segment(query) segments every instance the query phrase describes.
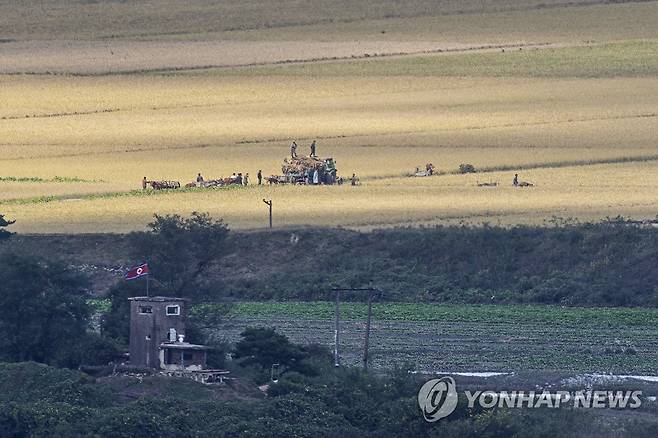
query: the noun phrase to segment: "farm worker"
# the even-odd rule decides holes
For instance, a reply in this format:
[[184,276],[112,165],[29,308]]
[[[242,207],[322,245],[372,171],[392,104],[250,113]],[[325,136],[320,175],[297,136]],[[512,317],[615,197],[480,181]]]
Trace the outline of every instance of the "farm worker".
[[147,186],[147,180],[146,176],[144,176],[142,182],[142,186],[143,190],[146,190]]
[[236,183],[242,185],[243,181],[243,178],[242,173],[238,173],[236,180]]
[[237,174],[236,176],[235,172],[231,175],[230,180],[231,182],[235,182],[237,179]]
[[310,148],[310,156],[312,157],[316,157],[316,142],[315,140],[311,143]]
[[354,173],[353,174],[351,178],[351,184],[352,186],[356,186],[358,181],[358,179]]
[[319,185],[319,171],[317,170],[315,170],[313,174],[313,184],[317,185],[318,183]]
[[249,184],[249,174],[247,173],[246,172],[243,180],[243,185],[246,186]]
[[258,181],[258,185],[262,185],[262,171],[260,170],[258,170],[257,177]]
[[198,173],[196,180],[197,184],[200,184],[204,182],[204,180],[201,174],[202,173]]
[[514,186],[518,186],[519,185],[518,174],[515,174],[514,178],[513,179],[513,184]]
[[290,148],[292,158],[296,158],[297,156],[297,145],[295,141],[293,141]]

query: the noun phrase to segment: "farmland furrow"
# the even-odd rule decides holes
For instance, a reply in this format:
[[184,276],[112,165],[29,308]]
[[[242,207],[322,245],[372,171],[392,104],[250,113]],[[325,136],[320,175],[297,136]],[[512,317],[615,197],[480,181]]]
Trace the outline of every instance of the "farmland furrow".
[[[376,321],[372,326],[370,354],[374,368],[386,368],[409,361],[421,369],[441,369],[483,371],[515,371],[527,369],[545,369],[610,372],[654,372],[658,362],[658,328],[628,326],[621,329],[606,327],[606,320],[593,320],[587,328],[572,326],[557,319],[550,325],[534,325],[530,319],[522,323],[500,323],[486,317],[476,323],[459,320],[427,321]],[[238,317],[230,320],[216,331],[216,335],[231,341],[237,340],[241,331],[247,326],[272,326],[296,342],[321,344],[331,348],[333,344],[333,321],[331,317],[323,319],[272,316],[268,317]],[[346,363],[360,364],[365,326],[363,321],[348,319],[341,324],[341,356]]]

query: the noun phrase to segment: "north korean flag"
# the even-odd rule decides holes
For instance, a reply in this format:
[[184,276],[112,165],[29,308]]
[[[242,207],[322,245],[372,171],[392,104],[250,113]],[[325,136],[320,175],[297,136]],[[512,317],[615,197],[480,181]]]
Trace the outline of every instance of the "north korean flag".
[[146,275],[149,275],[149,270],[148,265],[149,264],[145,263],[143,264],[138,266],[131,269],[124,275],[124,279],[127,280],[133,280]]

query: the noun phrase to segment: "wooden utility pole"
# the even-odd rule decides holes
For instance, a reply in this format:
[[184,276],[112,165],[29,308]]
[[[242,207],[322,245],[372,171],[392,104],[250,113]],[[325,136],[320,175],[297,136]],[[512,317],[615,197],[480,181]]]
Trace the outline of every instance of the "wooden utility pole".
[[263,199],[263,202],[268,205],[269,209],[269,227],[270,229],[273,227],[272,208],[272,204],[273,204],[271,199],[269,200]]
[[372,293],[370,290],[368,293],[368,310],[366,326],[366,331],[364,341],[364,345],[363,366],[365,371],[369,370],[368,369],[368,365],[369,343],[369,339],[371,323],[372,309]]
[[339,343],[340,321],[340,290],[336,290],[335,303],[335,323],[334,346],[334,361],[335,367],[340,367],[339,350]]
[[335,294],[335,323],[334,346],[334,362],[336,367],[340,366],[339,348],[340,334],[340,291],[359,292],[368,292],[368,311],[366,325],[366,331],[364,339],[363,366],[366,372],[368,368],[369,352],[369,340],[372,315],[372,303],[373,293],[379,293],[379,289],[369,288],[334,288]]

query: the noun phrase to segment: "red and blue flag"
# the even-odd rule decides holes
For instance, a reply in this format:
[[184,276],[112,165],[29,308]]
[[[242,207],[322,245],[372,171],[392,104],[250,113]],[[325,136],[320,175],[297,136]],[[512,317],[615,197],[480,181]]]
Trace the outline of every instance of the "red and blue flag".
[[147,263],[142,264],[131,269],[127,272],[125,273],[124,278],[126,280],[133,280],[146,275],[149,275],[149,268]]

